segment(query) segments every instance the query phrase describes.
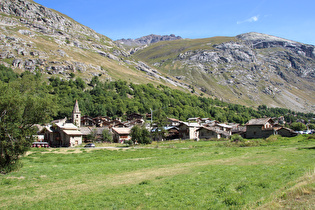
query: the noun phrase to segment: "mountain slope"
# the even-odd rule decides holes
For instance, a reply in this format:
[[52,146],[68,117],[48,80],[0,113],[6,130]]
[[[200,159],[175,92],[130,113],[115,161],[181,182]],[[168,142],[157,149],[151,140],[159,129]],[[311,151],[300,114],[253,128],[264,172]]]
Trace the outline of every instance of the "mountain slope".
[[228,102],[238,103],[248,105],[266,104],[269,106],[279,106],[301,111],[315,111],[315,48],[313,45],[307,45],[273,36],[257,33],[248,33],[233,37],[216,37],[204,39],[191,40],[187,39],[154,44],[135,53],[136,57],[152,65],[163,72],[194,85],[207,94],[216,96]]
[[78,23],[70,18],[56,11],[47,8],[29,0],[0,0],[0,63],[21,72],[27,70],[33,72],[38,71],[49,77],[52,75],[58,75],[65,78],[69,78],[72,72],[88,81],[94,76],[102,75],[101,79],[105,80],[120,79],[132,82],[141,83],[151,82],[157,84],[163,83],[173,86],[187,87],[165,77],[155,70],[151,68],[144,63],[136,60],[127,52],[106,36],[97,33],[91,29]]

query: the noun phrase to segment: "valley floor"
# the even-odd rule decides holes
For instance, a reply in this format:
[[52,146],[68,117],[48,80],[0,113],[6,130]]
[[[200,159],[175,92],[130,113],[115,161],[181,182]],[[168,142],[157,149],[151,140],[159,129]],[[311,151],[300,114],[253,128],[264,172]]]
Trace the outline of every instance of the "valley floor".
[[226,141],[183,141],[155,142],[150,145],[139,148],[86,149],[60,148],[52,149],[34,148],[22,158],[23,167],[19,171],[0,176],[0,209],[7,209],[173,209],[254,209],[278,209],[282,208],[299,209],[315,209],[315,137],[310,135],[300,135],[293,138],[281,138],[266,140],[250,140],[260,142],[260,146],[242,147],[237,143],[233,143]]

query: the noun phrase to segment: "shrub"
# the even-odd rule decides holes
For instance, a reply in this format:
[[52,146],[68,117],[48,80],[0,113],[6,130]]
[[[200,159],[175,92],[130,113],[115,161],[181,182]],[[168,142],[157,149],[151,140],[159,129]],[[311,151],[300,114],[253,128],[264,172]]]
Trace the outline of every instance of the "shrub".
[[230,137],[231,142],[244,142],[244,138],[238,134],[235,134]]
[[231,195],[223,200],[223,203],[227,206],[233,206],[244,205],[245,201],[244,200],[241,196],[234,194],[235,195]]
[[281,137],[281,135],[273,135],[269,136],[267,139],[266,137],[266,142],[271,143],[269,142],[274,142],[280,139]]
[[133,146],[134,144],[135,143],[131,140],[127,140],[123,142],[125,143],[123,144],[127,144],[129,146]]

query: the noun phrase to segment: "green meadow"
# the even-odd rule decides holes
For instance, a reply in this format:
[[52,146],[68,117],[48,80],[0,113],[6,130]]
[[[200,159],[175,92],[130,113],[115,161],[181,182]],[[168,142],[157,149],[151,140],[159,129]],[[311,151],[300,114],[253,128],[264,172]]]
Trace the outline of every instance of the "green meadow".
[[277,209],[281,208],[302,209],[314,209],[315,205],[315,137],[310,135],[300,135],[293,138],[272,137],[266,140],[248,140],[244,142],[234,143],[227,141],[180,141],[158,142],[145,146],[114,148],[110,149],[76,148],[54,148],[44,149],[32,148],[21,160],[23,167],[18,171],[4,175],[0,175],[0,209],[180,209]]

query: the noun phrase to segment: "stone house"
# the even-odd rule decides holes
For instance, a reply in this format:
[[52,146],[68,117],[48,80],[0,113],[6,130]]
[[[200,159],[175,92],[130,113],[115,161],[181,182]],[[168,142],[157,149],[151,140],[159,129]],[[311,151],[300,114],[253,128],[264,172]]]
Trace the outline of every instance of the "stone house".
[[143,116],[141,114],[133,113],[131,115],[130,113],[127,117],[128,122],[129,121],[136,120],[143,120]]
[[230,135],[232,134],[232,130],[233,126],[225,124],[221,124],[219,123],[214,126],[214,127],[219,130],[224,131]]
[[44,127],[40,133],[44,134],[44,138],[45,142],[48,142],[50,146],[55,147],[71,147],[79,145],[83,144],[82,143],[82,133],[80,132],[78,127],[72,123],[54,123],[56,124],[49,125]]
[[166,135],[166,139],[169,140],[178,139],[179,137],[179,129],[177,127],[173,126],[171,127],[166,127],[165,131],[166,130],[167,131]]
[[178,125],[179,138],[184,139],[198,139],[198,134],[197,129],[199,129],[201,127],[199,123],[193,123],[181,122],[179,126]]
[[113,128],[112,129],[113,137],[113,141],[117,143],[125,143],[123,142],[131,140],[131,135],[130,137],[131,131],[131,129],[129,128],[121,128],[115,127]]
[[176,126],[180,125],[181,121],[177,119],[171,118],[167,118],[167,125],[170,126]]
[[[106,130],[110,130],[106,127],[98,127],[92,126],[94,127],[81,127],[80,130],[82,134],[82,138],[84,142],[87,142],[95,140],[96,141],[102,141],[103,137],[103,131]],[[91,139],[88,137],[91,137],[95,139]]]
[[200,123],[204,125],[205,124],[207,124],[211,122],[212,120],[209,118],[201,118],[200,121]]
[[[144,124],[144,120],[142,119],[137,119],[129,121],[123,123],[125,127],[132,127],[136,125],[141,126]],[[117,127],[116,125],[115,127]]]
[[218,129],[214,127],[202,127],[197,130],[198,134],[198,140],[201,139],[210,139],[214,138],[218,139],[223,138],[227,138],[231,135],[230,132],[225,131]]
[[276,131],[278,135],[281,135],[283,137],[293,137],[297,135],[297,132],[296,132],[291,129],[283,127],[282,127],[275,128]]
[[192,123],[196,123],[201,124],[202,121],[200,117],[196,117],[192,118],[188,118],[188,122]]
[[277,133],[273,126],[274,125],[274,121],[270,118],[259,118],[257,119],[251,119],[246,125],[246,131],[245,138],[249,138],[247,139],[254,138],[267,138],[271,135],[273,135],[277,134]]
[[85,115],[83,117],[82,115],[81,121],[81,125],[84,126],[96,126],[96,122],[95,121],[92,117]]

